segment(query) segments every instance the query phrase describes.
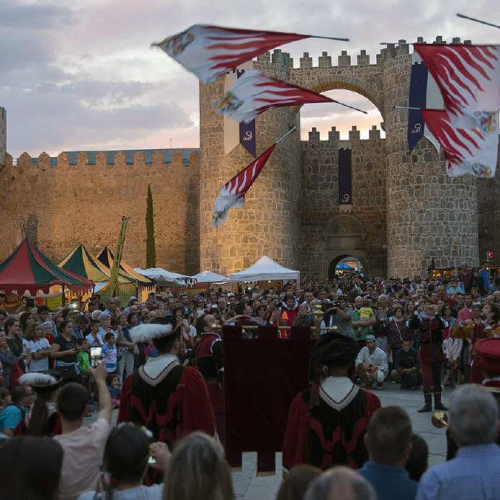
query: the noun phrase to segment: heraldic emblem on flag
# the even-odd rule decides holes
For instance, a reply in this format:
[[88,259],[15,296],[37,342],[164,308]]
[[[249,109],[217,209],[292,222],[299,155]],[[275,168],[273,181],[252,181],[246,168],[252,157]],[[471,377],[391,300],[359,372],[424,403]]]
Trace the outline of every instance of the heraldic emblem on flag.
[[412,56],[412,62],[410,82],[408,121],[408,130],[407,137],[409,149],[411,152],[423,136],[426,137],[435,147],[439,152],[439,143],[426,126],[420,109],[443,109],[444,105],[440,90],[438,86],[417,52],[414,52]]
[[494,177],[496,168],[498,151],[498,133],[486,133],[478,128],[472,129],[462,129],[451,125],[451,119],[446,111],[440,110],[421,110],[427,126],[439,142],[444,151],[447,163],[447,174],[451,177],[461,176],[468,173],[478,177],[487,178]]
[[248,123],[255,119],[257,115],[271,108],[298,105],[310,103],[338,102],[325,96],[267,76],[256,70],[247,70],[220,99],[212,101],[213,108],[216,112],[230,117],[236,121]]
[[195,74],[205,84],[213,81],[223,74],[263,53],[281,45],[310,37],[310,35],[302,35],[290,33],[236,29],[205,25],[195,25],[176,35],[167,38],[161,42],[152,45],[160,48],[188,70]]
[[227,217],[229,209],[234,208],[242,208],[245,200],[245,195],[251,187],[259,175],[277,145],[286,137],[296,129],[296,125],[279,139],[276,143],[266,150],[258,157],[226,183],[220,190],[214,204],[213,213],[213,224],[217,229],[220,223],[225,221]]
[[438,45],[414,44],[415,49],[418,53],[435,79],[441,91],[446,109],[453,126],[464,128],[480,128],[482,132],[490,133],[498,130],[497,113],[500,106],[500,45]]

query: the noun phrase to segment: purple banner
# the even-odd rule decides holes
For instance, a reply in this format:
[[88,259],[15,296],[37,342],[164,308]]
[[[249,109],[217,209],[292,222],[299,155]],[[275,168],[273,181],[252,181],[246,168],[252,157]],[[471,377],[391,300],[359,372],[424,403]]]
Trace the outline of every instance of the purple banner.
[[338,176],[339,180],[338,184],[339,188],[339,199],[340,211],[344,207],[352,205],[352,160],[351,149],[345,148],[341,148],[339,151],[339,172]]
[[[240,144],[254,157],[256,157],[256,145],[255,120],[251,121],[253,122],[247,123],[241,122],[239,125],[239,136]],[[237,70],[237,79],[244,74],[244,70]]]

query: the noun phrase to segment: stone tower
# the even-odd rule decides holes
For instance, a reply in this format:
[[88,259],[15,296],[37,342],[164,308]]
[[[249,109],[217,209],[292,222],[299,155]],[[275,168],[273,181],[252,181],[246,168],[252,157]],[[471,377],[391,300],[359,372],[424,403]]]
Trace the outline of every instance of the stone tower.
[[7,132],[7,114],[5,108],[0,107],[0,170],[5,167],[6,162],[7,146],[6,138]]
[[[407,130],[408,110],[394,110],[395,106],[408,106],[411,60],[408,44],[402,39],[397,46],[390,46],[382,50],[383,81],[385,112],[385,124],[387,147],[387,228],[388,252],[388,276],[411,276],[420,271],[426,270],[433,260],[438,268],[458,266],[463,259],[473,266],[478,266],[478,224],[476,179],[470,176],[454,178],[447,177],[445,163],[433,146],[424,137],[411,153],[407,150]],[[439,36],[434,43],[444,43]],[[453,43],[459,43],[460,39],[454,39]]]
[[[299,207],[300,185],[300,131],[293,132],[276,148],[259,177],[247,195],[243,210],[231,210],[225,222],[216,230],[212,224],[213,203],[220,189],[229,179],[254,159],[241,145],[236,146],[227,156],[224,151],[224,118],[212,111],[211,101],[222,96],[224,88],[224,76],[213,83],[200,86],[200,135],[201,157],[200,197],[200,268],[227,274],[243,269],[265,254],[283,265],[295,268],[299,265]],[[259,155],[297,123],[297,108],[282,108],[266,112],[257,118],[256,127],[257,155]],[[288,81],[292,61],[288,55],[276,51],[271,59],[268,52],[254,61],[253,66],[267,74]]]

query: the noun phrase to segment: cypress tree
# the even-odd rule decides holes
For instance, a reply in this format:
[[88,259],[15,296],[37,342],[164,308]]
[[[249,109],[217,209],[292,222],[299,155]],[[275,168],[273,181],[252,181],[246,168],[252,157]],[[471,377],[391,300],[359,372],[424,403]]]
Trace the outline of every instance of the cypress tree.
[[153,200],[152,193],[150,185],[148,185],[147,197],[146,220],[146,230],[147,234],[146,245],[146,268],[152,268],[156,267],[156,252],[154,230],[154,219]]

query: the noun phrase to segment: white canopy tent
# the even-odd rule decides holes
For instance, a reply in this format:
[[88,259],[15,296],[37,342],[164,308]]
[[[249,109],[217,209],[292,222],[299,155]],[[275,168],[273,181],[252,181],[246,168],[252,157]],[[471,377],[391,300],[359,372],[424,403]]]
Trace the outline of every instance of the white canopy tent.
[[230,281],[228,277],[215,273],[208,271],[203,271],[191,277],[191,279],[196,280],[195,284],[196,283],[200,284],[217,283],[226,283]]
[[265,281],[275,281],[298,280],[300,279],[300,272],[295,270],[289,269],[282,266],[267,256],[263,256],[254,264],[245,270],[233,274],[229,277],[231,282],[242,282]]
[[186,283],[187,276],[172,272],[166,270],[161,268],[147,268],[149,269],[134,268],[135,271],[149,278],[154,280],[158,285],[169,285],[167,284],[185,285]]

